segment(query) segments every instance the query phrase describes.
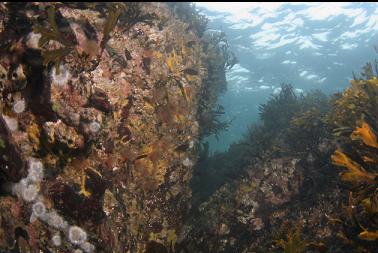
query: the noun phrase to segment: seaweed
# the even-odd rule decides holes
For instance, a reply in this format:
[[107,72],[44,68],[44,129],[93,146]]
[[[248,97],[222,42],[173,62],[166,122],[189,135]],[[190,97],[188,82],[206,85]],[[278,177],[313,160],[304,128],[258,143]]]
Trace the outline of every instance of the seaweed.
[[167,4],[170,6],[170,7],[175,13],[178,18],[182,21],[189,24],[189,25],[188,29],[192,29],[193,30],[197,33],[199,37],[202,37],[207,28],[207,25],[209,21],[206,15],[202,14],[197,10],[195,5],[194,3],[184,2],[171,2]]
[[47,10],[48,22],[50,26],[50,29],[45,28],[37,25],[33,26],[33,32],[36,33],[40,33],[41,37],[39,41],[39,46],[41,47],[45,44],[51,40],[54,40],[59,42],[64,45],[69,47],[73,45],[72,41],[66,40],[60,31],[56,22],[56,11],[55,6],[49,6]]
[[219,119],[221,115],[224,115],[224,108],[223,106],[218,104],[214,109],[210,109],[207,114],[205,119],[202,119],[201,127],[202,127],[201,135],[204,136],[214,135],[217,140],[219,140],[219,132],[224,131],[228,129],[232,122],[232,120],[228,121],[222,121]]
[[356,127],[351,136],[352,141],[353,140],[357,140],[361,139],[365,145],[375,148],[378,148],[378,145],[377,138],[370,126],[365,122],[363,122],[361,127]]
[[56,9],[54,5],[47,7],[48,21],[50,28],[45,28],[41,26],[37,25],[33,25],[33,33],[40,33],[41,37],[38,43],[41,48],[43,46],[47,43],[52,40],[56,41],[62,44],[63,46],[62,48],[54,50],[49,50],[51,51],[46,50],[42,51],[43,63],[44,65],[48,65],[51,61],[54,64],[56,73],[58,76],[60,73],[60,66],[61,62],[65,56],[69,54],[74,48],[75,41],[71,40],[64,36],[64,34],[60,31],[56,21]]
[[154,14],[148,13],[143,13],[141,7],[141,3],[137,2],[131,2],[127,3],[113,3],[109,5],[108,9],[108,13],[104,27],[103,32],[103,38],[100,45],[103,50],[105,45],[110,38],[110,34],[118,23],[121,28],[121,32],[125,32],[129,30],[132,26],[140,22],[152,25],[153,23],[152,21],[158,17]]
[[349,197],[349,204],[340,217],[344,225],[343,228],[344,234],[348,234],[348,230],[354,232],[349,234],[349,240],[358,248],[369,251],[373,249],[374,245],[370,243],[378,240],[378,226],[377,222],[378,206],[378,180],[378,147],[377,138],[378,116],[376,112],[378,101],[377,60],[373,63],[367,63],[363,68],[360,78],[354,77],[349,88],[344,91],[342,95],[337,97],[333,103],[334,107],[331,111],[327,120],[330,126],[334,127],[335,138],[338,142],[339,146],[331,156],[331,160],[334,165],[346,168],[341,174],[341,180],[345,182],[350,192]]
[[291,119],[297,111],[299,107],[299,102],[298,98],[294,92],[292,85],[284,83],[281,86],[281,90],[279,94],[273,95],[270,100],[266,103],[259,106],[259,114],[264,126],[271,131],[280,131],[283,129],[288,127]]
[[298,253],[305,252],[305,249],[311,244],[307,241],[302,239],[302,222],[298,222],[298,224],[293,228],[292,229],[290,225],[288,222],[283,224],[282,233],[285,238],[286,239],[280,239],[275,241],[276,244],[284,250],[284,253]]
[[362,80],[377,79],[378,77],[378,61],[376,60],[375,59],[374,63],[370,62],[368,62],[364,65],[362,70],[360,74],[362,76],[360,77],[356,76],[354,72],[352,72],[353,78],[356,81]]
[[[236,62],[236,56],[233,61],[229,56],[234,54],[229,49],[226,37],[223,32],[218,33],[209,31],[204,37],[202,42],[204,49],[207,53],[205,62],[208,73],[207,78],[205,79],[199,95],[198,117],[200,128],[200,139],[213,134],[218,139],[218,134],[222,131],[227,130],[232,121],[221,121],[220,118],[224,112],[223,107],[217,104],[217,100],[218,96],[227,90],[227,82],[225,76],[226,71],[233,67]],[[194,74],[196,71],[189,71]]]
[[110,38],[110,34],[111,32],[115,27],[121,14],[125,7],[125,4],[121,3],[113,3],[115,4],[111,4],[109,8],[108,6],[108,15],[106,21],[104,25],[103,32],[103,36],[100,46],[101,44],[101,48],[104,49],[105,45]]
[[43,63],[44,65],[48,65],[51,61],[53,63],[55,67],[55,71],[58,76],[60,73],[60,69],[61,63],[63,60],[63,58],[71,52],[73,48],[69,47],[64,47],[66,48],[62,48],[54,50],[48,50],[42,51]]
[[342,178],[344,181],[348,181],[354,183],[364,183],[362,182],[370,183],[374,182],[376,175],[373,174],[365,171],[364,170],[360,165],[351,159],[344,153],[340,150],[336,150],[334,154],[331,157],[333,164],[340,166],[347,167],[348,171],[342,174]]
[[144,13],[142,10],[142,6],[140,2],[129,2],[125,7],[124,11],[122,14],[119,19],[121,24],[123,28],[122,30],[123,32],[127,31],[134,25],[138,23],[144,23],[148,25],[153,25],[153,21],[158,18],[156,14],[152,13]]

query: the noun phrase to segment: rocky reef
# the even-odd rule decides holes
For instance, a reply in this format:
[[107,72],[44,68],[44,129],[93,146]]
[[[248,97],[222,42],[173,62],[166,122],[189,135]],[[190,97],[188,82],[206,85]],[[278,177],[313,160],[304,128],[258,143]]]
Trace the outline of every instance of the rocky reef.
[[360,78],[351,80],[351,86],[342,93],[327,97],[318,90],[304,95],[295,94],[291,85],[283,84],[280,93],[272,96],[268,102],[260,106],[261,123],[251,127],[247,136],[241,141],[232,145],[227,152],[215,154],[211,156],[204,152],[195,167],[192,182],[197,189],[193,193],[193,209],[185,224],[187,236],[180,246],[184,252],[367,252],[377,252],[377,175],[378,149],[377,140],[378,120],[377,116],[378,88],[377,75],[372,64],[367,64]]
[[224,32],[207,30],[207,19],[188,3],[6,3],[0,4],[0,252],[127,252],[131,253],[254,252],[377,252],[378,228],[378,95],[377,62],[367,64],[358,78],[355,74],[350,87],[343,92],[329,97],[318,91],[297,95],[290,84],[282,84],[281,91],[260,107],[260,123],[252,126],[244,139],[230,146],[228,152],[211,155],[203,138],[228,128],[228,123],[220,120],[223,109],[217,103],[217,97],[228,88],[224,73],[238,61],[230,50]]

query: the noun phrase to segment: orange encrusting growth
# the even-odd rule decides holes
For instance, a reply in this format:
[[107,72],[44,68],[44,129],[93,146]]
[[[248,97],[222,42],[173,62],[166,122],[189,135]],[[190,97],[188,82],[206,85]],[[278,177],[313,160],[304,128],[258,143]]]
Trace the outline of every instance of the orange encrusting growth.
[[362,181],[366,182],[370,182],[374,181],[375,177],[376,176],[363,170],[363,168],[357,163],[352,160],[345,154],[340,150],[339,149],[335,151],[335,152],[331,157],[333,165],[334,164],[340,166],[347,167],[348,171],[343,173],[342,175],[342,179],[346,181],[355,182],[357,183]]
[[371,147],[378,148],[377,138],[376,137],[369,125],[365,122],[363,122],[362,125],[362,127],[357,127],[355,131],[351,134],[351,139],[353,140],[360,139],[364,142],[363,143]]

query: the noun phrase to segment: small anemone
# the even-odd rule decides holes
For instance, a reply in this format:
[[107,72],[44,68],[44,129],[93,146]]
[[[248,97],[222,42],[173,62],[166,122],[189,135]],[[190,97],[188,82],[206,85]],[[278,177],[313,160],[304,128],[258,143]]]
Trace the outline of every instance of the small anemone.
[[37,201],[37,202],[33,204],[32,209],[32,215],[34,215],[36,217],[43,217],[46,213],[46,208],[43,202],[39,201]]
[[62,229],[62,230],[66,228],[67,227],[67,223],[61,216],[56,213],[56,211],[52,211],[48,213],[47,212],[44,218],[45,221],[48,225],[57,229]]
[[32,184],[30,184],[25,187],[22,192],[22,197],[25,201],[30,202],[34,201],[36,198],[38,194],[38,187],[36,185]]
[[24,112],[26,107],[25,101],[26,100],[22,99],[18,101],[13,105],[13,109],[15,113],[16,112],[18,114]]
[[27,186],[28,184],[26,179],[22,179],[17,183],[15,183],[12,187],[12,193],[20,197],[20,195],[21,197],[24,190]]
[[27,178],[29,181],[36,182],[36,183],[41,181],[43,178],[43,165],[41,161],[33,160],[31,160],[29,164],[28,176]]
[[53,85],[54,84],[58,86],[62,86],[66,85],[71,77],[71,75],[64,65],[61,64],[59,67],[59,74],[56,73],[56,68],[52,68],[50,74]]
[[88,242],[84,242],[84,243],[80,245],[81,249],[85,251],[83,252],[90,253],[91,253],[95,251],[95,246],[92,244]]
[[189,158],[185,158],[183,161],[183,165],[186,167],[190,167],[193,166],[193,161]]
[[52,242],[54,246],[60,246],[62,242],[61,237],[59,233],[56,233],[52,238]]
[[81,228],[77,226],[72,226],[69,228],[68,237],[69,239],[72,244],[82,245],[86,242],[87,238],[87,233]]
[[89,128],[92,133],[97,133],[100,129],[101,127],[99,123],[95,121],[94,121],[90,123]]

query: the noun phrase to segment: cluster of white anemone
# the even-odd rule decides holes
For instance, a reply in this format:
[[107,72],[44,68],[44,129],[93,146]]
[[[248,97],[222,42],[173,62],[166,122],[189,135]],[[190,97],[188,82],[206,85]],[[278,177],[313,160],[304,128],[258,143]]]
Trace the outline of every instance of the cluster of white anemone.
[[51,239],[54,246],[60,246],[62,241],[60,232],[64,233],[72,244],[78,247],[74,252],[84,252],[89,253],[94,252],[95,246],[87,241],[87,233],[81,228],[75,225],[69,226],[67,222],[54,209],[48,210],[47,209],[43,201],[43,196],[39,194],[40,188],[40,184],[44,176],[43,165],[41,161],[33,158],[29,160],[28,175],[13,186],[13,193],[27,202],[32,202],[32,213],[30,218],[30,222],[34,222],[37,218],[55,229],[59,230]]

